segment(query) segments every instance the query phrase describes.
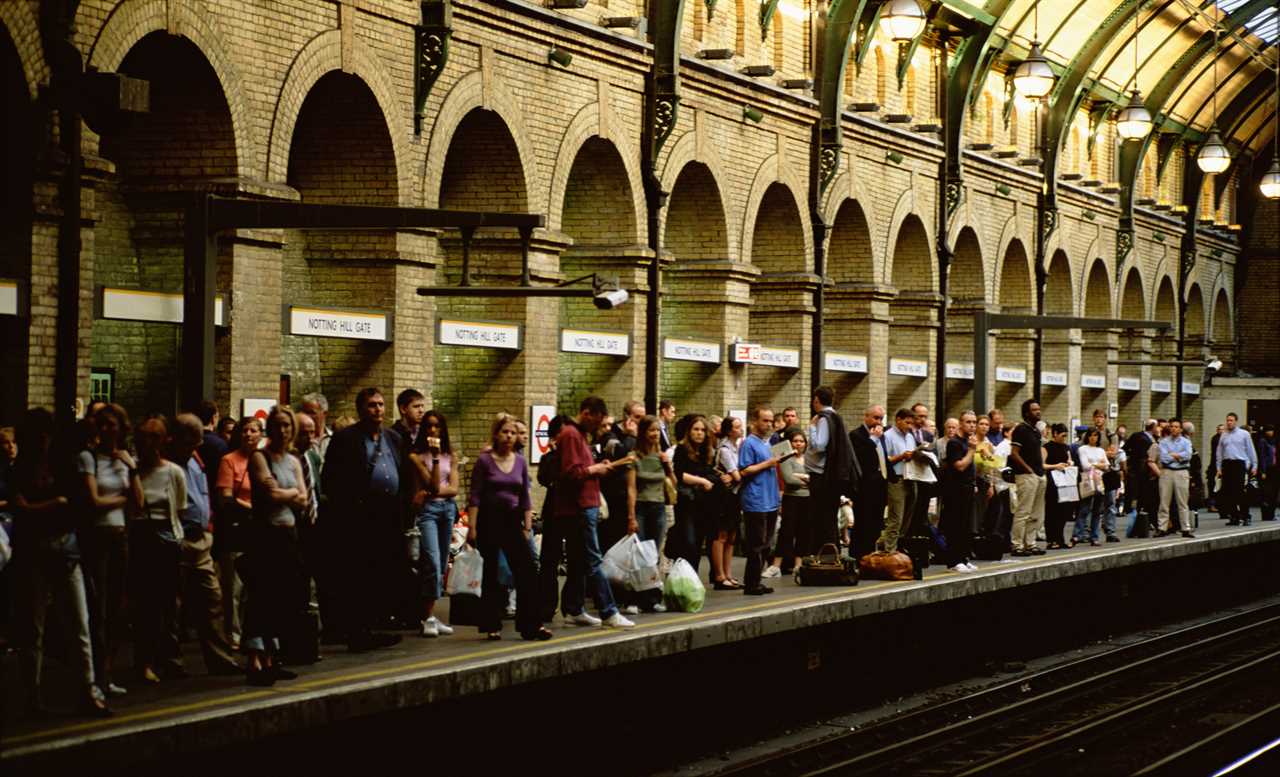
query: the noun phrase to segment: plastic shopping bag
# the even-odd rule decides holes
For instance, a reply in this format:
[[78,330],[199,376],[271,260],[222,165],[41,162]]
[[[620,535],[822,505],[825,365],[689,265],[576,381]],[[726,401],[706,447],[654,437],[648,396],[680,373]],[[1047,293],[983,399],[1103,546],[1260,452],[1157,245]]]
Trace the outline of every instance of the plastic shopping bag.
[[684,558],[675,560],[667,577],[664,587],[664,594],[668,607],[673,610],[695,613],[700,611],[703,607],[706,595],[705,588],[694,569]]
[[469,596],[480,597],[483,573],[483,559],[479,551],[470,546],[464,546],[454,558],[449,576],[447,592],[451,596]]
[[634,534],[627,534],[607,551],[602,562],[602,569],[607,579],[614,583],[624,584],[629,572],[633,570],[631,549],[638,541],[638,537]]
[[635,543],[631,546],[630,557],[632,568],[628,573],[624,583],[629,590],[638,592],[659,589],[663,588],[662,577],[660,567],[659,554],[654,540],[645,540]]

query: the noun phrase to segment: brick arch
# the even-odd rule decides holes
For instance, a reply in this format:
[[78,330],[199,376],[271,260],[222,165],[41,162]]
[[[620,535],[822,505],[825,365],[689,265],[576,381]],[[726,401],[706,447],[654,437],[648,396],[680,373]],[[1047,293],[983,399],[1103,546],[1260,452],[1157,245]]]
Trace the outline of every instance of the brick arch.
[[1119,293],[1119,310],[1121,317],[1130,318],[1146,318],[1148,309],[1145,290],[1141,273],[1136,266],[1131,266],[1124,276],[1125,280],[1122,288]]
[[1114,317],[1112,277],[1105,260],[1101,258],[1086,262],[1085,272],[1082,276],[1082,298],[1081,311],[1085,316],[1109,318]]
[[[1075,282],[1070,260],[1065,251],[1060,249],[1051,254],[1046,276],[1045,309],[1046,314],[1056,314],[1072,316],[1077,314],[1077,297]],[[1061,293],[1064,285],[1066,294]]]
[[1013,238],[1006,247],[1001,258],[1000,271],[993,279],[994,285],[992,298],[998,301],[1002,309],[1009,308],[1029,309],[1035,307],[1034,291],[1034,278],[1030,260],[1024,244],[1019,238]]
[[548,200],[548,229],[561,231],[565,196],[573,166],[583,146],[592,138],[598,137],[612,144],[619,155],[624,166],[634,212],[635,234],[631,239],[638,243],[645,242],[645,226],[647,222],[639,164],[638,151],[628,142],[626,133],[617,131],[612,126],[603,127],[599,102],[586,105],[577,113],[563,134],[551,179]]
[[254,122],[249,102],[244,93],[243,80],[221,32],[214,24],[215,15],[202,0],[170,5],[159,0],[126,0],[114,8],[93,43],[86,61],[86,66],[107,72],[116,71],[132,48],[144,37],[154,32],[172,32],[191,41],[209,63],[217,77],[229,110],[236,149],[236,165],[239,176],[252,178],[259,149],[253,128]]
[[597,135],[590,135],[575,151],[561,192],[553,195],[551,206],[555,216],[549,228],[568,235],[576,245],[616,246],[637,245],[643,241],[646,230],[645,213],[638,212],[635,187],[617,147],[612,142]]
[[[751,218],[752,227],[749,234],[744,234],[744,248],[743,259],[755,265],[762,273],[807,272],[812,269],[808,238],[802,213],[793,191],[785,184],[774,181],[763,193]],[[798,264],[793,261],[795,240],[805,244],[804,254]],[[755,241],[757,237],[761,238],[760,244]]]
[[1186,298],[1186,316],[1185,320],[1186,334],[1193,336],[1205,336],[1209,330],[1208,323],[1208,311],[1199,282],[1192,281],[1188,288]]
[[282,182],[287,179],[290,150],[295,126],[302,106],[315,83],[327,73],[337,70],[349,73],[360,78],[374,95],[387,126],[396,160],[399,205],[410,205],[413,182],[410,176],[401,173],[409,167],[408,135],[393,80],[385,66],[368,46],[357,40],[348,61],[343,60],[341,31],[331,30],[320,34],[307,43],[294,59],[285,78],[272,118],[265,175],[269,181]]
[[846,198],[839,201],[839,208],[826,220],[831,226],[826,258],[826,275],[836,283],[855,282],[869,283],[875,281],[876,258],[872,227],[862,200],[854,198]]
[[882,278],[884,283],[893,283],[895,271],[894,265],[897,258],[898,244],[902,236],[903,229],[908,219],[915,219],[923,230],[929,259],[927,271],[928,283],[928,290],[935,290],[937,286],[937,273],[933,242],[930,227],[931,220],[922,217],[916,212],[914,194],[909,190],[899,197],[888,225],[885,260]]
[[1213,326],[1211,334],[1213,341],[1217,343],[1231,343],[1234,339],[1234,329],[1233,325],[1234,317],[1230,297],[1226,289],[1220,281],[1213,296],[1212,311],[1209,320]]
[[936,271],[932,247],[925,221],[915,214],[910,212],[900,222],[893,244],[893,251],[886,271],[891,283],[900,290],[927,291],[936,291]]
[[1156,287],[1156,292],[1154,296],[1151,316],[1153,320],[1164,320],[1175,325],[1177,314],[1176,305],[1175,282],[1171,275],[1165,273],[1157,276]]
[[[684,132],[675,143],[665,162],[660,177],[662,190],[674,193],[674,185],[690,161],[700,163],[709,170],[718,193],[723,215],[727,241],[725,259],[741,255],[737,240],[740,230],[734,218],[735,210],[729,206],[727,193],[733,190],[725,184],[731,180],[727,175],[722,161],[714,149],[704,149],[699,153],[695,131]],[[665,245],[666,224],[670,211],[670,207],[662,209],[659,228],[664,235],[663,245]]]
[[44,57],[39,28],[39,23],[32,5],[26,2],[0,2],[0,25],[5,28],[16,51],[24,72],[26,83],[31,99],[35,100],[39,95],[40,85],[49,83],[50,71]]
[[[725,206],[723,190],[713,170],[703,162],[690,160],[681,169],[671,187],[664,186],[671,194],[668,206],[663,209],[664,219],[659,227],[662,231],[662,245],[673,252],[677,261],[683,258],[725,260],[726,256],[718,255],[718,249],[722,247],[726,254],[730,251],[732,234],[727,225],[728,210]],[[673,240],[672,229],[678,230],[681,235],[685,233],[695,234],[702,239]],[[697,202],[690,206],[694,211],[689,211],[684,204],[687,196],[701,200],[702,211]],[[718,207],[719,214],[706,212],[713,207]],[[707,226],[708,218],[714,223]],[[689,177],[684,177],[687,170]]]
[[804,259],[802,271],[811,271],[813,267],[812,232],[807,209],[800,207],[799,203],[806,202],[804,187],[790,175],[782,158],[775,154],[763,162],[757,171],[747,198],[742,224],[740,255],[743,261],[751,261],[755,233],[758,228],[758,215],[767,192],[776,185],[784,187],[790,194],[800,220],[803,241]]
[[1001,266],[1009,251],[1012,244],[1016,241],[1022,245],[1025,254],[1025,246],[1033,244],[1031,237],[1027,232],[1022,218],[1016,213],[1007,219],[1002,227],[995,251],[989,255],[993,263],[991,275],[992,288],[990,297],[994,300],[1000,299],[999,286],[1001,275],[1001,270],[997,269],[994,263],[1000,262]]
[[475,70],[462,77],[449,91],[434,118],[427,150],[422,189],[424,207],[436,207],[439,203],[444,163],[456,129],[473,109],[480,108],[495,112],[506,125],[518,150],[529,203],[529,211],[535,213],[547,213],[547,203],[542,199],[549,188],[537,185],[536,156],[530,135],[524,120],[524,111],[517,98],[496,82],[486,86],[481,71]]
[[990,300],[987,291],[985,264],[985,254],[982,248],[980,233],[971,226],[965,226],[957,233],[954,244],[952,263],[948,272],[948,295],[952,298],[981,299],[985,302]]
[[[876,198],[866,187],[863,177],[852,173],[853,161],[852,156],[841,166],[844,170],[827,189],[827,197],[823,211],[824,222],[834,226],[839,213],[850,199],[855,201],[865,220],[871,235],[876,235],[877,213]],[[884,248],[878,241],[870,239],[873,270],[883,259]],[[874,273],[866,279],[874,282]],[[828,230],[828,240],[832,234]]]

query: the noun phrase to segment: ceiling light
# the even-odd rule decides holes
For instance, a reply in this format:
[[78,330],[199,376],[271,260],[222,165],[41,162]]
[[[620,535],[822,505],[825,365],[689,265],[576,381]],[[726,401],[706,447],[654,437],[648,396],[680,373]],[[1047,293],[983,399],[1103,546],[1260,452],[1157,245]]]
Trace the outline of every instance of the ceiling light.
[[1055,81],[1055,77],[1047,59],[1041,53],[1038,42],[1033,42],[1027,58],[1017,66],[1013,79],[1014,87],[1019,96],[1029,99],[1041,99],[1047,96],[1053,88]]
[[1263,175],[1260,184],[1260,190],[1264,197],[1271,200],[1280,199],[1280,158],[1274,158],[1271,166],[1268,172]]
[[1121,110],[1117,117],[1117,132],[1125,140],[1139,140],[1146,137],[1153,130],[1153,122],[1150,112],[1146,109],[1139,92],[1135,89],[1129,104]]
[[1209,174],[1216,174],[1225,171],[1230,165],[1231,160],[1230,152],[1221,139],[1216,124],[1211,129],[1209,136],[1198,152],[1197,163],[1202,171]]
[[894,41],[900,43],[906,43],[912,41],[923,31],[926,21],[926,15],[916,0],[886,0],[881,11],[880,24],[882,31]]

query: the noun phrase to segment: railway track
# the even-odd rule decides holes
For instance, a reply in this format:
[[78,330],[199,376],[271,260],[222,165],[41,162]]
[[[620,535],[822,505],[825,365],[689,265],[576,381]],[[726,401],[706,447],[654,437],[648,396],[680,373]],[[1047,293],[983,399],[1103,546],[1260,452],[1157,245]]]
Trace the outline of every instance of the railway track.
[[1180,713],[1169,711],[1210,703],[1206,700],[1240,693],[1240,687],[1269,692],[1280,687],[1280,605],[1269,605],[1160,635],[1013,680],[961,698],[904,713],[837,736],[722,770],[717,773],[774,777],[797,775],[942,775],[1077,771],[1081,774],[1131,772],[1157,762],[1179,748],[1166,745],[1147,760],[1140,754],[1134,769],[1109,759],[1097,742],[1145,741],[1142,725]]

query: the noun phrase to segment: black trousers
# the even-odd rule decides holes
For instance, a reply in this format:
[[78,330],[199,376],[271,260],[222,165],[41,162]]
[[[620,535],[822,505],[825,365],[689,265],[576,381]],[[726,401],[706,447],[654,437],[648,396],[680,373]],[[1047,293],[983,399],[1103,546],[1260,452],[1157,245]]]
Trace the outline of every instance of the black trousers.
[[781,569],[785,572],[792,571],[795,557],[802,555],[801,548],[807,547],[808,503],[808,496],[783,495],[781,513],[782,518],[773,555],[780,558],[782,562]]
[[477,547],[483,559],[481,621],[478,626],[480,632],[501,632],[501,623],[507,600],[506,590],[498,582],[499,550],[505,555],[515,582],[517,611],[515,623],[520,634],[534,633],[542,622],[537,594],[538,582],[533,554],[523,531],[523,512],[501,514],[488,511],[481,517],[476,538]]
[[876,483],[864,483],[853,506],[855,517],[851,554],[853,558],[858,559],[874,551],[876,543],[884,529],[884,516],[887,503],[887,484],[876,473]]
[[[553,515],[553,510],[545,509],[542,525],[542,538],[536,587],[540,620],[544,623],[552,621],[560,601],[560,589],[558,575],[559,567],[565,559],[565,541],[566,533],[572,523],[572,519]],[[548,500],[547,507],[553,504]]]
[[838,484],[828,479],[825,473],[811,472],[809,488],[810,533],[808,546],[801,548],[801,555],[814,555],[824,544],[833,543],[838,545],[837,516],[839,505],[839,493]]
[[262,638],[267,652],[273,652],[279,639],[289,634],[301,616],[306,601],[301,553],[296,528],[255,524],[248,532],[248,549],[240,561],[239,568],[247,593],[243,628],[242,643],[254,638]]
[[327,539],[332,556],[329,562],[333,571],[335,604],[348,640],[359,640],[368,636],[378,622],[389,615],[392,603],[387,594],[395,589],[395,573],[403,565],[405,542],[395,498],[377,501],[368,500],[358,515],[342,515]]
[[682,497],[675,506],[675,521],[667,535],[665,555],[672,560],[683,558],[697,571],[699,567],[702,550],[709,536],[709,528],[715,514],[709,519],[706,513],[719,509],[713,499],[698,499],[692,500]]
[[1247,474],[1246,461],[1235,459],[1221,461],[1222,481],[1219,494],[1218,506],[1220,514],[1225,518],[1243,521],[1249,519],[1249,514],[1244,495],[1245,478]]
[[945,564],[949,567],[968,562],[972,554],[972,515],[975,493],[973,488],[953,488],[945,489],[942,496],[943,504],[940,520],[940,528],[946,541]]
[[1264,479],[1262,485],[1263,498],[1262,511],[1262,519],[1269,521],[1274,520],[1278,499],[1280,499],[1280,466],[1272,466],[1263,473]]
[[744,577],[744,584],[747,590],[760,586],[762,574],[767,554],[772,543],[772,534],[777,521],[778,510],[763,512],[742,511],[745,528],[744,542],[747,562]]

